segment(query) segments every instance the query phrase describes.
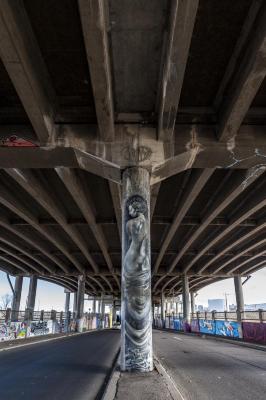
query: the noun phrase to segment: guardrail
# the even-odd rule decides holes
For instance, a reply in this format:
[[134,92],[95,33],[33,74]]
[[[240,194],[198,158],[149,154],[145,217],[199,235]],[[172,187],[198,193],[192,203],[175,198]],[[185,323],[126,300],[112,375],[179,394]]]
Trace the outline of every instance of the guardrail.
[[77,320],[75,314],[71,312],[66,313],[64,312],[58,312],[54,310],[48,311],[34,311],[32,312],[19,310],[12,313],[16,320],[11,320],[11,309],[7,309],[5,310],[0,310],[0,341],[6,340],[21,339],[28,337],[68,332],[84,332],[84,331],[100,329],[111,327],[111,322],[109,314],[106,314],[103,319],[102,314],[85,313],[81,319]]
[[262,310],[256,311],[245,311],[240,313],[234,312],[202,312],[192,313],[187,321],[183,319],[183,314],[167,314],[164,320],[162,320],[160,315],[155,315],[154,320],[154,327],[156,328],[173,329],[179,331],[191,332],[234,338],[264,344],[266,344],[266,311]]

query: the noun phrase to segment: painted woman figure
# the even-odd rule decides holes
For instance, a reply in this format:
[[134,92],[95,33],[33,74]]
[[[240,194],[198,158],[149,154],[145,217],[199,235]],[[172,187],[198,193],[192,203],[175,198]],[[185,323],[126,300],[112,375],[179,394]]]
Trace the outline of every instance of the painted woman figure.
[[[151,313],[150,302],[147,301],[150,295],[150,262],[148,226],[148,208],[144,199],[139,196],[135,196],[127,201],[127,221],[125,225],[127,242],[125,245],[124,270],[123,277],[125,284],[125,294],[128,300],[126,310],[126,326],[125,324],[127,347],[130,354],[129,360],[131,365],[129,367],[134,367],[132,363],[139,366],[141,364],[144,370],[148,368],[147,363],[150,363],[149,355],[146,351],[149,346],[151,339],[150,331]],[[132,354],[130,343],[134,343],[134,354]]]

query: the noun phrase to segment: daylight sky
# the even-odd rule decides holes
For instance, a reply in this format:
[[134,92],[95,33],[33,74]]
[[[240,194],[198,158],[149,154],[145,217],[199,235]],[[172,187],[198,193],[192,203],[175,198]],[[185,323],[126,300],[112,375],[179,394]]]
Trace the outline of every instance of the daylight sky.
[[[65,298],[64,289],[60,286],[39,280],[38,283],[35,307],[36,310],[48,310],[55,309],[61,312],[64,308],[64,302]],[[245,304],[263,303],[266,302],[266,267],[251,275],[252,277],[243,287]],[[208,286],[198,292],[198,296],[196,298],[196,304],[208,305],[208,299],[224,298],[227,292],[228,301],[229,305],[235,303],[234,284],[232,279],[228,279]],[[0,305],[1,303],[1,296],[11,292],[5,273],[0,272]],[[25,308],[29,282],[29,278],[24,278],[23,289],[22,294],[21,309]],[[92,307],[91,302],[85,302],[85,311]],[[71,308],[73,301],[73,295],[71,295]],[[12,283],[15,279],[11,277]]]

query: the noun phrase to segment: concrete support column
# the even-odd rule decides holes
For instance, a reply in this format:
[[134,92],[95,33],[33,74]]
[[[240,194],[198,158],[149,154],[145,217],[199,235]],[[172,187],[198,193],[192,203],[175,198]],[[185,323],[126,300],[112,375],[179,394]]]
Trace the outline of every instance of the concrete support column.
[[33,315],[35,304],[36,297],[37,283],[37,277],[35,276],[31,276],[30,281],[28,296],[27,300],[26,313],[26,318],[27,320],[31,320]]
[[190,293],[191,307],[191,314],[195,313],[195,294],[192,290]]
[[93,314],[97,313],[96,312],[96,299],[95,298],[93,299],[92,310]]
[[143,168],[136,167],[126,169],[123,174],[122,197],[122,275],[121,302],[121,369],[129,371],[135,370],[144,372],[151,371],[153,367],[152,344],[152,321],[151,298],[150,223],[150,179],[149,172]]
[[78,282],[77,301],[77,313],[76,317],[77,319],[81,319],[83,317],[84,309],[84,304],[85,286],[85,277],[82,275],[81,274],[78,278]]
[[73,313],[75,318],[76,318],[77,312],[77,292],[78,291],[74,292],[73,308]]
[[18,313],[20,308],[21,292],[22,292],[23,278],[22,276],[17,276],[15,279],[14,293],[12,302],[11,319],[12,322],[18,321]]
[[241,320],[241,312],[245,311],[244,310],[244,303],[243,290],[242,285],[241,276],[235,276],[234,278],[235,292],[237,309],[238,319]]
[[190,317],[189,300],[189,285],[188,276],[186,275],[182,275],[182,289],[183,307],[183,319],[185,322],[189,322],[190,321]]
[[116,322],[116,305],[115,300],[113,300],[112,309],[112,324],[113,326]]
[[163,291],[161,294],[161,320],[164,321],[165,317],[165,299]]
[[70,296],[71,292],[69,290],[65,289],[65,320],[65,324],[64,328],[65,332],[68,332],[69,328],[70,320],[70,314],[69,310],[70,300]]
[[65,311],[66,315],[67,315],[69,311],[70,299],[70,291],[65,290]]
[[105,305],[104,296],[102,293],[101,300],[101,314],[102,328],[106,327],[105,326]]

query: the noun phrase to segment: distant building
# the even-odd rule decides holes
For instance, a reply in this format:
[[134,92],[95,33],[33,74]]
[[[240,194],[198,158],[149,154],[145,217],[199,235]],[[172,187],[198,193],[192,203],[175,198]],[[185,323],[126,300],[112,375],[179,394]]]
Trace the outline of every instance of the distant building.
[[196,307],[197,311],[202,312],[204,311],[204,309],[203,305],[197,305]]
[[224,299],[208,299],[208,307],[209,311],[216,311],[221,312],[225,310],[225,303]]
[[257,304],[250,304],[246,305],[245,303],[245,311],[255,311],[260,309],[265,310],[266,310],[266,303],[261,303]]
[[229,311],[236,311],[237,307],[235,304],[230,304],[229,307]]

